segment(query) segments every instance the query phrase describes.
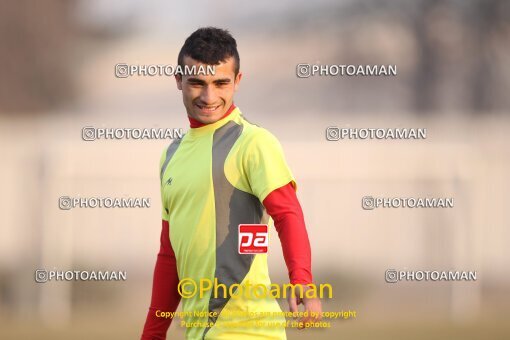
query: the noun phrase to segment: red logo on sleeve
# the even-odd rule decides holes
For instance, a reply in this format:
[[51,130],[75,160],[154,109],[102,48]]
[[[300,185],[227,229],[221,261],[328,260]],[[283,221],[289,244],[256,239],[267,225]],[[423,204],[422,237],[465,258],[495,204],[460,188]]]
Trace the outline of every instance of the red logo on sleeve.
[[267,253],[268,247],[268,226],[265,224],[240,224],[239,227],[238,237],[239,251],[240,254],[252,254]]

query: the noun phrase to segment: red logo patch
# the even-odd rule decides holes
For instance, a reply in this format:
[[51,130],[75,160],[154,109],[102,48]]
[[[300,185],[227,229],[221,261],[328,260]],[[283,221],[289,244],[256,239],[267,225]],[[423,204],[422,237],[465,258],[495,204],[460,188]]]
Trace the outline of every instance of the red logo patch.
[[240,224],[239,227],[238,237],[239,253],[242,254],[252,254],[267,253],[268,247],[268,226],[265,224]]

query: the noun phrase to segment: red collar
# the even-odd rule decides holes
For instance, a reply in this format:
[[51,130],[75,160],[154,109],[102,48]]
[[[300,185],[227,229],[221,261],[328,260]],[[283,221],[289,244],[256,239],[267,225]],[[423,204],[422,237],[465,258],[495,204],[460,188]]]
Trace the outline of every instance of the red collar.
[[[190,122],[190,127],[192,128],[196,128],[201,127],[207,125],[195,119],[188,115],[188,118]],[[227,111],[220,119],[222,119],[228,116],[236,107],[232,102],[232,104],[231,106]]]

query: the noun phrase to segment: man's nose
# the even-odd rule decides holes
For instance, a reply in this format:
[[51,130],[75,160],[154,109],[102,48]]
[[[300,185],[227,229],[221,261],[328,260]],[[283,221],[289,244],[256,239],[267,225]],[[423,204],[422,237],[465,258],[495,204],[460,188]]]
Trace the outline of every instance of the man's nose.
[[200,100],[206,105],[215,103],[217,98],[216,92],[213,86],[205,86],[202,91],[200,96]]

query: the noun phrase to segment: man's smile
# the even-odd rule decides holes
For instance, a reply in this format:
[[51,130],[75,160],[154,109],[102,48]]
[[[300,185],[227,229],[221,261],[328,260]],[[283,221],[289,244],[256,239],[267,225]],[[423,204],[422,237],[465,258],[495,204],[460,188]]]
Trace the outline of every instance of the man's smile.
[[219,105],[207,105],[199,104],[195,103],[195,106],[204,114],[212,114],[222,106],[221,104]]

